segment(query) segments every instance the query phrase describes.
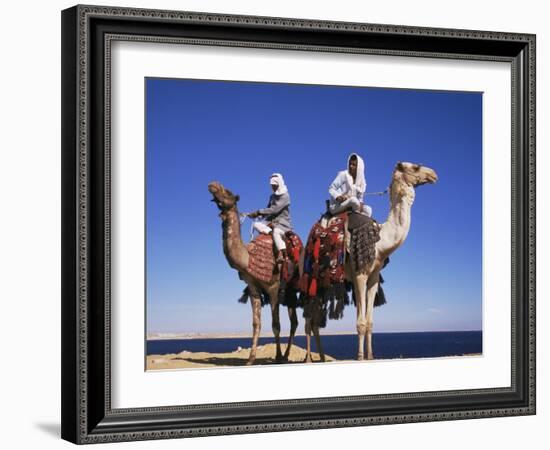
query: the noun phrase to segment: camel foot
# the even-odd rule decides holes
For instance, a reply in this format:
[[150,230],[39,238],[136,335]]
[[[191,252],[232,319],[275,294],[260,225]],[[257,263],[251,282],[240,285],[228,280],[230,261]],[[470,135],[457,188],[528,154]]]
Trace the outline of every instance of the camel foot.
[[320,362],[326,362],[325,357],[323,354],[320,358]]
[[284,352],[283,359],[286,361],[288,361],[291,349],[291,345],[290,344],[286,346],[285,353]]
[[363,361],[364,359],[364,355],[365,354],[359,353],[357,357],[358,362],[359,361]]
[[247,366],[249,366],[253,365],[255,361],[255,356],[253,359],[252,357],[248,359],[246,363]]
[[279,364],[284,362],[285,360],[282,354],[278,354],[275,359],[276,363],[278,363]]
[[373,360],[374,358],[372,353],[369,353],[367,356],[367,360]]
[[304,360],[304,363],[311,363],[313,362],[310,355],[307,355]]

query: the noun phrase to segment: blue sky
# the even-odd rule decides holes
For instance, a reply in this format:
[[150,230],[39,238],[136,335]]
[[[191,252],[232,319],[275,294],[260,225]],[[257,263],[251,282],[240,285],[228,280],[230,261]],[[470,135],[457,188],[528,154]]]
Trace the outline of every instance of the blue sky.
[[[206,185],[215,179],[240,196],[239,211],[252,211],[265,206],[270,194],[269,177],[272,172],[283,173],[291,196],[291,213],[294,229],[305,242],[310,228],[323,211],[330,184],[339,170],[345,169],[348,153],[357,152],[365,159],[367,191],[381,191],[387,187],[396,161],[420,162],[438,171],[439,183],[417,188],[410,233],[404,245],[395,252],[383,273],[388,304],[375,309],[375,331],[480,330],[482,320],[482,93],[192,80],[146,79],[146,166],[147,332],[247,332],[251,330],[251,307],[236,302],[244,286],[227,263],[222,251],[221,222]],[[351,306],[340,321],[329,321],[326,331],[355,331],[355,310]],[[365,197],[377,220],[384,222],[389,210],[388,197]],[[262,330],[270,330],[270,310],[263,308]],[[248,242],[250,222],[244,222],[242,237]],[[283,332],[289,328],[285,310],[281,310]],[[299,331],[304,331],[301,311]]]

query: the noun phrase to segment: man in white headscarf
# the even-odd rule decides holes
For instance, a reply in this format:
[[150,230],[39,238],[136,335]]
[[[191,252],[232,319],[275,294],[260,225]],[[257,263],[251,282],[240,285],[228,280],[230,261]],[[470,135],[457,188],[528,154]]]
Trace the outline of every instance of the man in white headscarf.
[[290,201],[290,197],[282,175],[278,173],[273,173],[270,178],[270,183],[273,193],[270,197],[267,208],[261,209],[255,212],[249,214],[249,218],[262,217],[265,221],[258,221],[254,223],[254,229],[261,233],[268,234],[273,233],[273,239],[278,252],[277,261],[282,263],[286,258],[286,246],[284,236],[286,232],[292,230],[289,211]]
[[370,217],[372,213],[371,207],[363,203],[363,197],[366,190],[365,169],[363,159],[354,152],[348,158],[348,169],[339,172],[329,188],[330,200],[329,209],[332,214],[337,214],[346,210],[350,210],[364,214]]

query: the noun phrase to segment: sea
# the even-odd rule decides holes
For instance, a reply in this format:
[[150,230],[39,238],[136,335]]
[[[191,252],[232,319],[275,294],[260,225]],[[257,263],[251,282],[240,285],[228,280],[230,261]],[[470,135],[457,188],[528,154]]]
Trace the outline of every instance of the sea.
[[[453,331],[451,332],[408,332],[386,333],[373,333],[372,337],[374,357],[378,359],[416,358],[426,358],[482,354],[482,331]],[[177,354],[183,351],[196,352],[225,353],[236,351],[239,347],[248,349],[251,345],[251,337],[233,337],[231,338],[204,338],[147,340],[147,355]],[[321,335],[323,349],[326,354],[331,356],[338,360],[348,360],[356,358],[358,344],[356,335]],[[294,343],[305,349],[306,341],[305,336],[296,336]],[[273,337],[260,337],[259,346],[275,342]],[[317,352],[314,336],[312,336],[312,351]],[[286,344],[287,338],[281,338],[281,343]]]

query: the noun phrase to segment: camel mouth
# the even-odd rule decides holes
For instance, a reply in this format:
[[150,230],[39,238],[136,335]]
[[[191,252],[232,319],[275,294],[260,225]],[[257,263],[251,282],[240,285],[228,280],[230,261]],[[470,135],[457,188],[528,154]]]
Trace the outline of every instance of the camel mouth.
[[427,183],[431,184],[435,184],[438,180],[438,179],[437,175],[433,176],[428,176],[427,181]]
[[431,184],[435,184],[438,180],[438,176],[435,171],[432,170],[430,174],[429,172],[427,175],[427,182]]

